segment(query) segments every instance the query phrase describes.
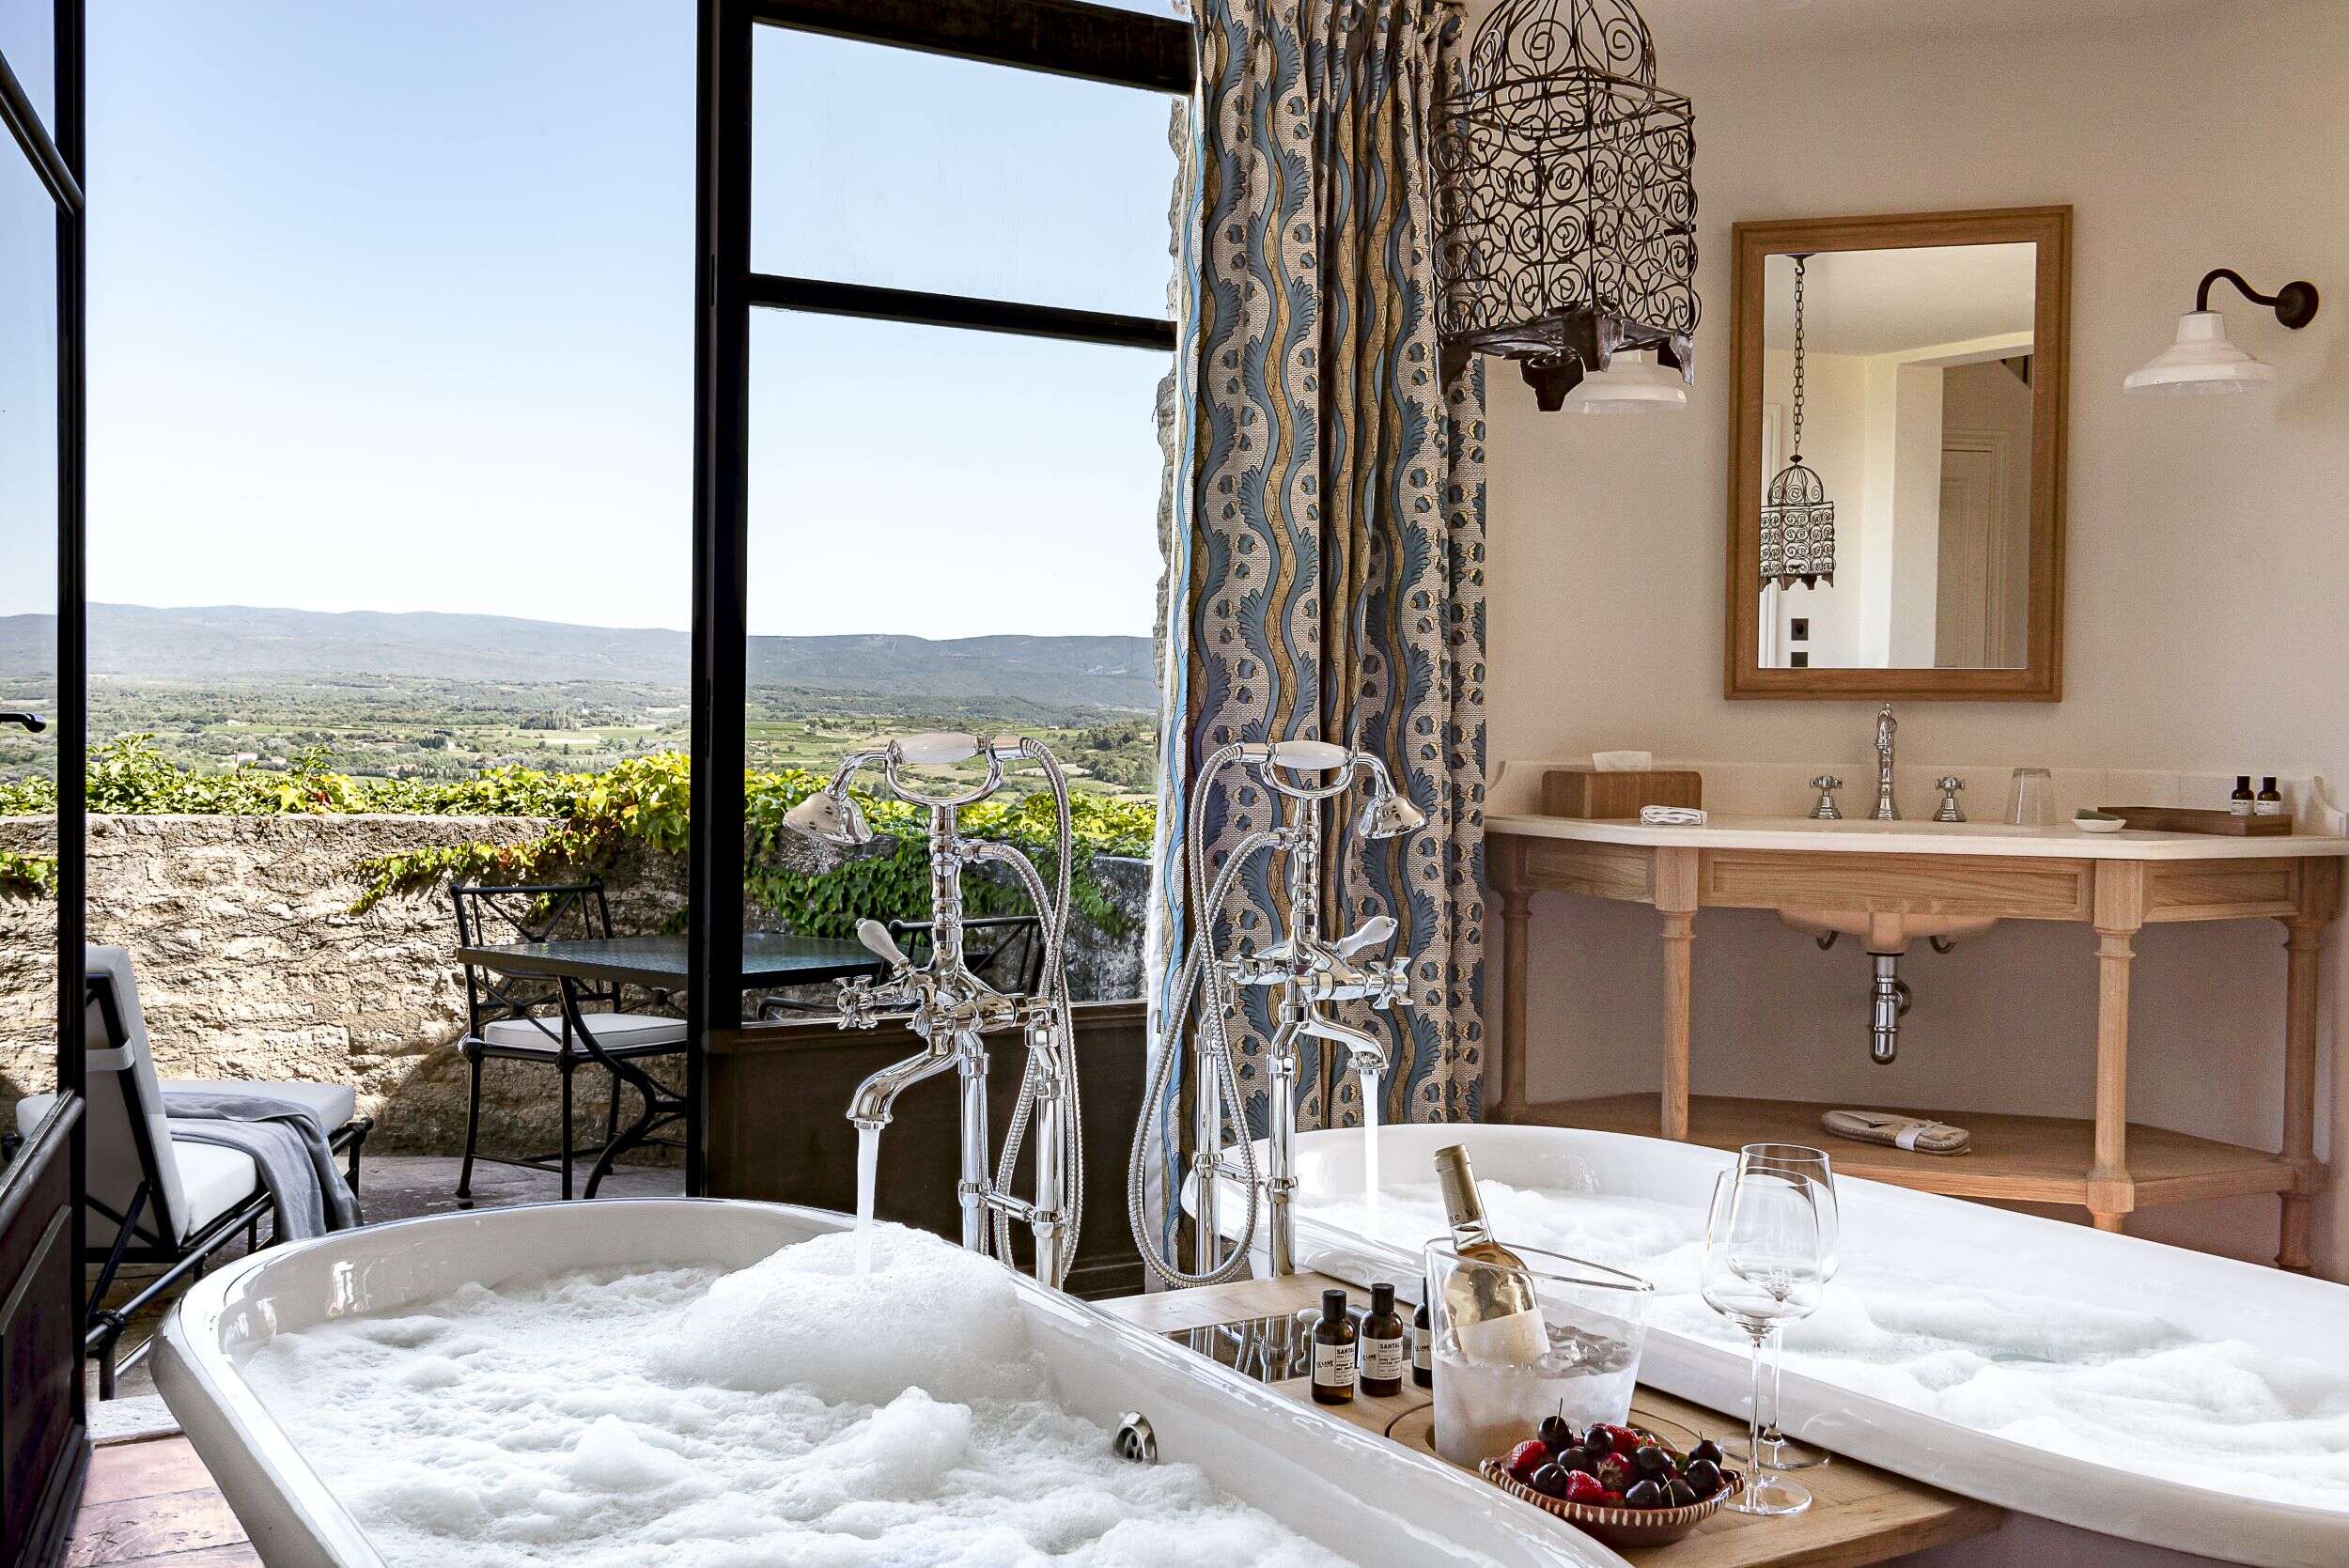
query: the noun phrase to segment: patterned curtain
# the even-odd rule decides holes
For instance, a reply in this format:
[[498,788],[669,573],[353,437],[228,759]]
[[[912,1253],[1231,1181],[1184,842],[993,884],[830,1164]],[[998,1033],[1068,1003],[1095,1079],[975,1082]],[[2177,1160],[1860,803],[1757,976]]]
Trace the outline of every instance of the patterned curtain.
[[[1439,85],[1456,75],[1459,14],[1446,0],[1198,0],[1200,88],[1176,136],[1183,162],[1174,229],[1177,351],[1166,419],[1168,568],[1159,835],[1150,939],[1154,1019],[1170,1015],[1175,961],[1190,940],[1181,864],[1196,838],[1221,857],[1268,805],[1237,768],[1203,822],[1185,819],[1193,769],[1232,739],[1330,738],[1377,752],[1430,821],[1418,834],[1364,846],[1334,819],[1325,866],[1325,929],[1337,935],[1381,912],[1400,922],[1394,955],[1410,959],[1410,1006],[1348,1017],[1392,1042],[1381,1121],[1468,1120],[1476,1113],[1483,1061],[1484,412],[1481,369],[1473,363],[1446,384],[1439,370],[1433,268],[1437,208],[1429,158]],[[1268,942],[1284,867],[1261,857],[1232,900],[1224,941]],[[1305,1127],[1360,1121],[1359,1080],[1349,1070],[1337,1084],[1306,1041],[1299,1118]],[[1264,992],[1252,986],[1239,1071],[1252,1126],[1264,1130]],[[1158,1111],[1169,1133],[1185,1084]]]

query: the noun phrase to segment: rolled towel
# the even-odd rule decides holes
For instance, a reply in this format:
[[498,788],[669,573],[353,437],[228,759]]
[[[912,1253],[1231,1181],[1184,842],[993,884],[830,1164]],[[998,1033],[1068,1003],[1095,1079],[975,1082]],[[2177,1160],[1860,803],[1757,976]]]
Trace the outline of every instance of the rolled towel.
[[1699,808],[1647,805],[1641,808],[1640,818],[1642,825],[1658,826],[1703,826],[1706,820],[1706,814]]
[[1822,1113],[1821,1125],[1825,1131],[1843,1139],[1939,1156],[1960,1156],[1970,1151],[1970,1137],[1966,1129],[1929,1119],[1889,1112],[1856,1110],[1832,1110]]

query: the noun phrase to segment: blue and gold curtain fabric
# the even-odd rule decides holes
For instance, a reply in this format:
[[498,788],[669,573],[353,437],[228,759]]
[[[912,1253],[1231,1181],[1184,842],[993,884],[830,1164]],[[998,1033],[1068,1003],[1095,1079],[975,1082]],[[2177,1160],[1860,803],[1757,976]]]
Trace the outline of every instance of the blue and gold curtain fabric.
[[[1159,856],[1151,922],[1154,1014],[1166,1017],[1176,962],[1190,940],[1180,866],[1194,839],[1226,848],[1268,809],[1252,786],[1220,792],[1206,821],[1185,819],[1192,770],[1216,748],[1237,739],[1308,737],[1349,742],[1380,753],[1430,822],[1420,833],[1375,844],[1331,833],[1324,926],[1337,933],[1383,912],[1401,924],[1394,954],[1410,959],[1410,1006],[1351,1018],[1392,1041],[1382,1122],[1469,1119],[1476,1111],[1482,1065],[1482,818],[1485,779],[1483,385],[1474,363],[1447,383],[1439,369],[1434,256],[1438,209],[1430,161],[1439,85],[1456,72],[1460,18],[1443,0],[1198,0],[1199,88],[1178,134],[1184,168],[1175,209],[1177,354],[1167,411],[1169,558]],[[1308,1127],[1360,1120],[1359,1082],[1307,1057],[1299,1123]],[[1283,866],[1260,861],[1232,905],[1226,939],[1268,943]],[[1268,1020],[1246,1018],[1240,1084],[1260,1132]]]

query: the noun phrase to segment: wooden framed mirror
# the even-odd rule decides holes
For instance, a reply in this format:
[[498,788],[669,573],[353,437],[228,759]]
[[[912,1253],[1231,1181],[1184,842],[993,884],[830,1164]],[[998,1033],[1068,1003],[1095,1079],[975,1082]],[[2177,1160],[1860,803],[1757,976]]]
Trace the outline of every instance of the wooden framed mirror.
[[2059,701],[2061,692],[2070,207],[1744,223],[1735,226],[1733,386],[1725,665],[1730,698]]

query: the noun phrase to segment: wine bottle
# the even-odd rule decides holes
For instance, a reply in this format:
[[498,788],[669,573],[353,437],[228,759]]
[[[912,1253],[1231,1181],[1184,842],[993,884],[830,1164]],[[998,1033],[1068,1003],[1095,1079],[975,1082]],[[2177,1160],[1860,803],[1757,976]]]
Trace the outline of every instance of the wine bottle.
[[1315,1402],[1332,1405],[1351,1403],[1356,1393],[1358,1332],[1347,1308],[1346,1293],[1341,1288],[1324,1291],[1322,1315],[1313,1330],[1310,1389]]
[[1463,1146],[1454,1145],[1438,1151],[1434,1158],[1444,1199],[1455,1254],[1468,1265],[1453,1269],[1443,1285],[1450,1336],[1459,1357],[1472,1365],[1529,1364],[1539,1361],[1548,1351],[1548,1340],[1532,1279],[1521,1259],[1495,1240]]
[[1364,1394],[1377,1396],[1399,1394],[1406,1364],[1405,1324],[1395,1311],[1393,1283],[1382,1281],[1372,1284],[1370,1312],[1360,1327],[1360,1388]]

